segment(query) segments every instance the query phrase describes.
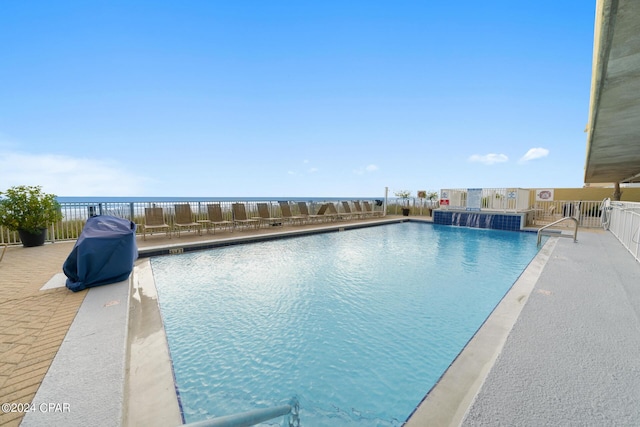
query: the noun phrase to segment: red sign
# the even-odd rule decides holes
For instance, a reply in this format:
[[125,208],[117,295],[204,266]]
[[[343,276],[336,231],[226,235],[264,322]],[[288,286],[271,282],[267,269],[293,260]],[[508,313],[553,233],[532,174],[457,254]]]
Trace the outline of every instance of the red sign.
[[440,205],[447,205],[448,207],[449,203],[449,199],[440,199]]

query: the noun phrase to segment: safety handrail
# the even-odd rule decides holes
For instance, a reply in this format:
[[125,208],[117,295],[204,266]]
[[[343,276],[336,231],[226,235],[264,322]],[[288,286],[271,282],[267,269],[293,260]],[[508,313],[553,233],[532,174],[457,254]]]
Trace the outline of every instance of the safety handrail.
[[[539,247],[541,243],[541,239],[542,235],[541,232],[546,229],[552,226],[562,222],[569,219],[574,221],[574,223],[575,227],[573,236],[574,242],[577,242],[577,236],[579,220],[574,217],[565,217],[549,224],[544,226],[538,230],[537,235],[537,244]],[[568,237],[570,236],[565,236]]]
[[248,427],[282,416],[290,414],[289,422],[289,426],[294,427],[299,427],[299,403],[294,397],[288,404],[270,408],[257,409],[233,415],[223,416],[201,421],[187,424],[181,427]]

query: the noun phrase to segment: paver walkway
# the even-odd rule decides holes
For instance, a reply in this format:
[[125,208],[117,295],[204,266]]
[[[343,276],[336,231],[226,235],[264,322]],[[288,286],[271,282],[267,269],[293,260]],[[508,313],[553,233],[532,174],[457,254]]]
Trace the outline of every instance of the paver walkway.
[[[27,403],[31,402],[87,292],[72,293],[65,288],[59,288],[43,291],[39,290],[53,275],[62,271],[62,264],[72,249],[74,242],[60,242],[35,248],[9,247],[0,265],[0,403]],[[18,426],[24,414],[18,412],[6,412],[0,409],[0,426]]]

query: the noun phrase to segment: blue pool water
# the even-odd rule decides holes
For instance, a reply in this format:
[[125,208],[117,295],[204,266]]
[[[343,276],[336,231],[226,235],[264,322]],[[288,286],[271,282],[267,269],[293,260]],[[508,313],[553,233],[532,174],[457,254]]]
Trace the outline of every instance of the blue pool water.
[[409,222],[363,229],[240,245],[173,256],[158,257],[151,260],[183,411],[187,422],[286,403],[293,395],[299,399],[302,426],[400,426],[459,353],[536,254],[536,234],[442,226]]

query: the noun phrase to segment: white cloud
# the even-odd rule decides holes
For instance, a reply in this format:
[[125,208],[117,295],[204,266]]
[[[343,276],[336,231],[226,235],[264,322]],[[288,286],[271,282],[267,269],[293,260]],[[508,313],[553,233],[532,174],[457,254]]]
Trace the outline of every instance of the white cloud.
[[367,172],[373,172],[378,170],[380,168],[376,165],[374,164],[370,164],[365,167],[361,167],[353,170],[353,173],[357,175],[362,175]]
[[484,155],[475,154],[469,157],[469,162],[477,162],[482,163],[487,165],[491,165],[495,163],[499,163],[508,161],[508,157],[503,154],[499,154],[492,153]]
[[529,149],[525,155],[521,158],[520,158],[518,162],[520,163],[524,163],[532,160],[540,158],[545,157],[549,154],[549,150],[544,148],[533,148]]
[[318,171],[320,169],[313,167],[308,170],[309,173],[314,173]]
[[144,185],[150,180],[127,170],[119,164],[108,161],[59,155],[22,153],[10,151],[0,151],[0,183],[7,188],[18,185],[41,185],[44,191],[61,196],[134,196],[142,194]]
[[287,173],[290,175],[294,175],[297,174],[293,171],[289,170]]

